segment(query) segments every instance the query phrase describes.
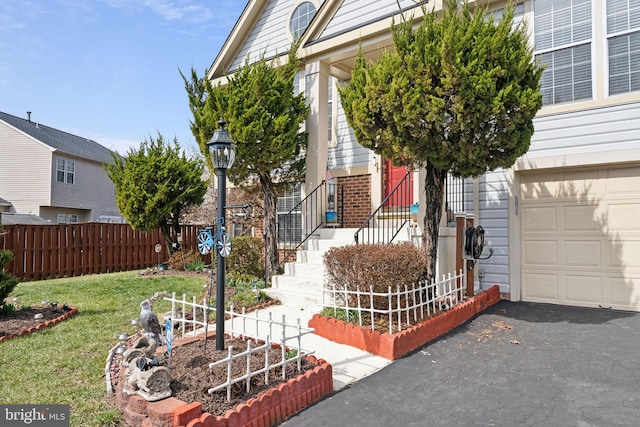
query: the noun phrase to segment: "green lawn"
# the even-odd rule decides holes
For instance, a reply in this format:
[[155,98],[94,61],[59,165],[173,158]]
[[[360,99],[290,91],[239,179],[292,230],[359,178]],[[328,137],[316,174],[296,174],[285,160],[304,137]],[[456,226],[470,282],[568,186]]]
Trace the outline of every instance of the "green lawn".
[[[118,342],[117,337],[121,332],[134,333],[130,320],[138,317],[141,301],[160,291],[176,292],[177,296],[203,296],[205,280],[194,276],[142,276],[136,271],[32,282],[20,283],[11,294],[11,297],[20,297],[19,305],[39,305],[44,299],[74,306],[79,310],[74,317],[42,331],[0,343],[0,404],[70,404],[71,426],[115,426],[124,425],[121,414],[113,404],[113,397],[107,396],[104,370],[108,352]],[[153,309],[159,316],[170,309],[170,304],[161,298],[154,305]]]

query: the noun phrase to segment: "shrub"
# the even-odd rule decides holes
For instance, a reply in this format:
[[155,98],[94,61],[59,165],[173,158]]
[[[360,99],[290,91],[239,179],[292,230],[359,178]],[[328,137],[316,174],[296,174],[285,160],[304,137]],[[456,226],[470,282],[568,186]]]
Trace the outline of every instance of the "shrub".
[[226,287],[235,287],[235,292],[229,299],[227,306],[232,302],[236,310],[244,307],[249,307],[257,303],[265,302],[272,299],[260,289],[265,289],[265,284],[264,279],[248,274],[231,273],[225,276],[226,282]]
[[[4,266],[14,258],[14,256],[12,252],[8,250],[0,250],[0,309],[8,309],[5,305],[5,298],[8,297],[18,283],[19,281],[16,277],[4,273]],[[2,235],[2,225],[0,219],[0,244],[3,240]]]
[[195,272],[203,272],[206,266],[205,262],[201,259],[197,259],[192,261],[186,265],[186,271]]
[[197,271],[198,266],[204,269],[205,264],[200,253],[193,249],[189,250],[185,251],[182,250],[174,252],[171,256],[168,261],[168,265],[169,269],[177,270],[192,271]]
[[264,277],[264,272],[263,241],[260,237],[245,236],[237,237],[232,240],[232,251],[226,259],[225,263],[228,273],[233,273],[248,274],[259,277]]
[[[395,291],[397,286],[411,286],[418,282],[425,269],[425,258],[421,250],[410,243],[400,243],[398,244],[370,244],[354,245],[332,248],[324,254],[324,263],[328,285],[341,289],[367,291],[371,288],[375,293],[387,293],[389,286]],[[374,308],[382,310],[388,309],[389,302],[387,297],[374,297]],[[362,296],[360,300],[360,306],[364,308],[370,307],[369,297]],[[350,307],[355,307],[359,303],[354,295],[347,302]]]

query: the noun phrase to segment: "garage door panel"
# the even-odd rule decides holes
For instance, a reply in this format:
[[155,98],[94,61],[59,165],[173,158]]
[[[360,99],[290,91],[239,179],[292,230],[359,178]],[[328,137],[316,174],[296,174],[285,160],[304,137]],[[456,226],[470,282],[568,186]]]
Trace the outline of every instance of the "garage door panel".
[[[521,179],[521,195],[523,202],[529,199],[541,200],[548,199],[553,199],[555,196],[555,192],[558,185],[557,180],[559,179],[557,174],[551,173],[549,174],[542,174],[534,176],[523,176]],[[542,181],[544,184],[540,185]]]
[[640,166],[622,168],[571,170],[558,170],[542,173],[522,174],[520,192],[522,197],[520,222],[521,244],[521,287],[523,300],[587,306],[600,306],[626,310],[640,311]]
[[576,172],[563,173],[563,180],[558,186],[557,195],[560,196],[572,198],[579,197],[590,199],[594,197],[599,191],[599,184],[598,180],[599,176],[599,171],[576,171]]
[[558,276],[554,274],[548,274],[533,272],[524,272],[523,276],[524,286],[523,285],[525,299],[531,301],[542,301],[557,300],[559,295],[558,288]]
[[602,277],[598,276],[577,275],[565,274],[564,279],[566,302],[573,305],[580,305],[597,306],[601,304],[603,288]]
[[609,297],[611,307],[617,309],[640,311],[640,275],[637,275],[628,277],[616,276],[610,278],[608,286],[610,290]]
[[602,232],[603,228],[602,221],[598,220],[596,212],[597,207],[590,205],[583,205],[581,206],[563,206],[562,208],[564,223],[564,230],[568,232]]
[[[640,203],[628,203],[626,204],[610,204],[608,214],[607,223],[609,231],[630,232],[636,232],[640,231]],[[636,191],[640,192],[640,188]]]
[[610,253],[610,265],[612,268],[629,269],[640,269],[640,237],[636,240],[611,240],[610,243],[612,249]]
[[558,267],[558,258],[557,241],[531,240],[526,242],[524,246],[523,257],[525,267],[530,265],[539,266],[549,266]]
[[531,208],[523,208],[522,212],[522,216],[525,232],[557,232],[556,207],[533,207]]
[[607,178],[605,181],[606,190],[605,191],[607,195],[629,195],[637,198],[638,186],[638,181],[639,175],[636,168],[622,168],[618,169],[611,169],[605,172]]
[[601,241],[575,240],[570,241],[564,241],[564,265],[570,267],[594,267],[598,268],[602,267]]

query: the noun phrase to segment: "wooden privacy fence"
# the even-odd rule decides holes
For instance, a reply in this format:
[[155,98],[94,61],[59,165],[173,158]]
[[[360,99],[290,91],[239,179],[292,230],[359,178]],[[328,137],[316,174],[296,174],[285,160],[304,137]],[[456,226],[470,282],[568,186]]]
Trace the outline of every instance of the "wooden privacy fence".
[[[133,270],[151,267],[168,260],[169,255],[160,230],[148,231],[135,231],[127,224],[91,223],[73,224],[5,225],[3,231],[3,249],[11,250],[14,254],[14,260],[5,266],[6,272],[22,280],[34,280]],[[182,225],[182,248],[186,250],[197,249],[197,235],[202,226]],[[162,248],[159,254],[154,249],[158,243]]]

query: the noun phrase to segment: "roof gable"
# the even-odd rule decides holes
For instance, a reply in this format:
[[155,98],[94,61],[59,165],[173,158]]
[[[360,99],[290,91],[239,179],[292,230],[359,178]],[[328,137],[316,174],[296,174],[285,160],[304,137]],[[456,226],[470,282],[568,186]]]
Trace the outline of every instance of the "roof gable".
[[329,21],[320,27],[322,30],[321,34],[317,34],[318,29],[311,35],[314,41],[319,41],[331,38],[352,30],[401,14],[408,20],[414,12],[417,16],[420,11],[420,1],[416,0],[379,0],[375,2],[368,0],[345,0],[341,4],[330,17]]
[[[252,63],[257,62],[263,55],[266,59],[270,59],[287,54],[291,46],[292,42],[288,33],[289,19],[293,11],[303,1],[299,0],[250,0],[246,6],[212,65],[207,74],[209,79],[217,79],[235,71],[247,62]],[[336,1],[326,0],[308,0],[316,5],[317,10],[312,22],[313,24],[323,7],[329,3],[336,3]]]
[[29,120],[20,118],[6,113],[0,112],[0,119],[14,128],[56,151],[101,163],[113,163],[112,151],[92,140],[75,135]]

